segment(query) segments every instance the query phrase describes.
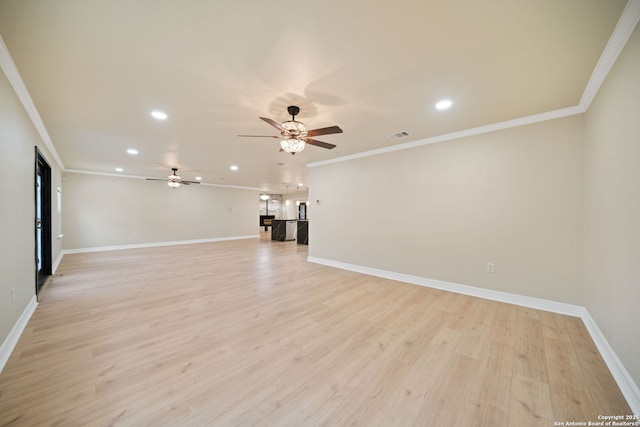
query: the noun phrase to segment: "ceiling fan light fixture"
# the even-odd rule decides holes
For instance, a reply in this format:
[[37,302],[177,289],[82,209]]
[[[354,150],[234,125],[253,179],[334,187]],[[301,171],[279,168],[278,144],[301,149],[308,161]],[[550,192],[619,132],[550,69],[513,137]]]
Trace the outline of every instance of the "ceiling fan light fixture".
[[302,151],[305,147],[305,141],[295,138],[285,138],[281,140],[281,147],[284,151],[292,154],[293,155]]
[[306,135],[306,127],[303,123],[293,120],[288,121],[284,121],[281,125],[288,133],[294,136]]
[[177,175],[177,169],[173,168],[175,169],[172,169],[172,174],[168,176],[168,186],[172,188],[178,188],[180,185],[181,177]]
[[275,138],[280,140],[281,150],[293,154],[297,153],[303,150],[306,144],[327,149],[334,149],[336,145],[314,139],[315,136],[322,135],[328,135],[344,132],[337,126],[330,126],[322,128],[312,129],[308,131],[303,123],[295,120],[295,116],[299,113],[300,109],[296,106],[290,106],[286,109],[291,116],[291,120],[279,123],[272,119],[264,117],[259,118],[280,132],[280,136],[250,135],[237,135],[241,137],[268,137]]

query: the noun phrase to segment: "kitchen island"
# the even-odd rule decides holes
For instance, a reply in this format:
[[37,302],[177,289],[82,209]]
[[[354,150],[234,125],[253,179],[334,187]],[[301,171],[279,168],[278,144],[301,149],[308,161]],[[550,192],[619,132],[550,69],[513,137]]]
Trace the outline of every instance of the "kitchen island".
[[273,219],[271,222],[271,240],[281,241],[285,241],[296,240],[297,222],[296,220],[290,220]]
[[297,223],[297,243],[300,244],[304,245],[308,245],[308,220],[298,220]]

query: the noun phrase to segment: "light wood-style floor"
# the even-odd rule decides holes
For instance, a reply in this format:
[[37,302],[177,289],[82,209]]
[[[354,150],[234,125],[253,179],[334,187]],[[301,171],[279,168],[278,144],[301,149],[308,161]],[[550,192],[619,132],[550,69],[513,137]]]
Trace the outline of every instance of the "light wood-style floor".
[[66,255],[0,377],[0,425],[122,426],[301,426],[305,425],[426,426],[553,426],[555,421],[597,421],[597,416],[631,413],[580,319],[392,281],[307,263],[307,247],[290,242],[272,242],[264,237],[260,239],[71,255]]

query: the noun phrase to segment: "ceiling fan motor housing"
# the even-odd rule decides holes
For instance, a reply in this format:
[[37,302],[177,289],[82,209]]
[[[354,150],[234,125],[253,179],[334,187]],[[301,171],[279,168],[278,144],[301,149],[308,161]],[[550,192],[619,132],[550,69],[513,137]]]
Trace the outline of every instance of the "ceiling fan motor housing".
[[293,120],[295,120],[295,116],[299,114],[300,108],[296,106],[289,106],[287,109],[288,113],[293,116]]

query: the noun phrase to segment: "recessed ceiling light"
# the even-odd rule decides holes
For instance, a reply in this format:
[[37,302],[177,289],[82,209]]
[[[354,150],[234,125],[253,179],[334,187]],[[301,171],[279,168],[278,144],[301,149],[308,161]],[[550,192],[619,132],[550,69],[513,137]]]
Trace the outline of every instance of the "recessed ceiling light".
[[139,153],[138,150],[134,149],[128,149],[127,152],[128,154],[133,155],[137,155]]
[[116,170],[114,171],[119,172],[123,172],[123,168],[118,168],[120,167],[114,169]]
[[298,186],[302,187],[304,184],[303,183],[299,183]]
[[231,165],[230,168],[230,170],[235,171],[236,171],[240,168],[236,165]]
[[451,100],[447,99],[445,99],[440,101],[435,105],[436,109],[440,110],[444,110],[450,108],[452,105],[453,104]]
[[194,178],[196,179],[194,180],[201,181],[202,179],[202,177],[198,176]]
[[157,111],[153,111],[151,114],[152,117],[158,120],[166,120],[168,117],[169,116],[165,113],[161,111],[155,110]]

